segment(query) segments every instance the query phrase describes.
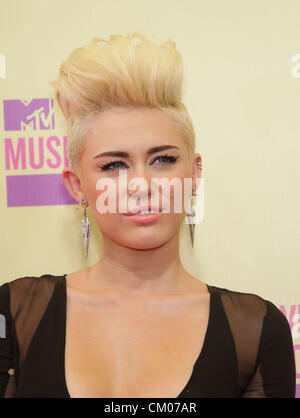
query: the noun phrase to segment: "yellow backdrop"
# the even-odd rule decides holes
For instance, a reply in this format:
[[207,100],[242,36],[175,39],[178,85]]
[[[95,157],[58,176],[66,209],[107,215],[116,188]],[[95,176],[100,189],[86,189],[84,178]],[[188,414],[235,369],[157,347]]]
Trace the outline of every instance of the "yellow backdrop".
[[[183,263],[190,273],[210,284],[235,290],[255,293],[274,302],[287,316],[293,333],[297,366],[297,383],[300,384],[300,268],[299,249],[300,227],[299,217],[300,153],[300,4],[298,0],[163,0],[2,0],[0,6],[0,109],[1,161],[0,166],[1,284],[26,275],[62,274],[78,270],[97,261],[101,254],[101,236],[93,222],[88,261],[84,261],[80,227],[81,213],[59,187],[59,176],[66,162],[65,151],[66,131],[62,115],[53,100],[53,91],[48,82],[56,77],[61,62],[74,48],[86,44],[94,37],[107,37],[114,33],[140,32],[157,40],[174,39],[184,59],[186,83],[185,103],[190,111],[197,137],[197,150],[202,156],[205,184],[204,221],[196,227],[194,248],[191,252],[186,223],[182,225],[181,255]],[[55,202],[54,191],[60,189],[60,195]]]

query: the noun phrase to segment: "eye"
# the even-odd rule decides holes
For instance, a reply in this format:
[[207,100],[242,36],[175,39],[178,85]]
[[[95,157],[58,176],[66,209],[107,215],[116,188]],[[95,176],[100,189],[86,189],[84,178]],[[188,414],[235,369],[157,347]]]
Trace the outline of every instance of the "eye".
[[[103,171],[119,169],[119,168],[126,167],[128,168],[124,161],[120,160],[116,160],[102,165],[97,166]],[[155,158],[152,162],[152,163],[158,160],[163,161],[158,163],[159,165],[170,164],[177,162],[175,161],[180,157],[176,157],[165,154],[162,154]]]
[[[152,162],[156,161],[157,160],[163,161],[162,165],[163,164],[167,163],[172,163],[170,164],[177,162],[175,161],[179,158],[178,156],[176,157],[165,154],[163,154],[155,158]],[[162,164],[160,163],[159,163],[160,165]]]
[[125,163],[121,160],[114,160],[116,161],[112,161],[103,165],[99,165],[99,166],[103,171],[113,169],[111,170],[120,168],[120,165],[127,167]]

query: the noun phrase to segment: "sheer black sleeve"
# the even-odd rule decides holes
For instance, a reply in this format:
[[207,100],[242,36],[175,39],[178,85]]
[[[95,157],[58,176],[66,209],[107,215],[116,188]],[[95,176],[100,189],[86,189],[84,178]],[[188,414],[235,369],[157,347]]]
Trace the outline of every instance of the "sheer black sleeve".
[[295,397],[296,377],[295,362],[292,337],[288,321],[282,312],[271,302],[267,300],[267,313],[264,320],[262,335],[258,356],[260,364],[261,373],[263,378],[263,386],[266,397]]
[[263,326],[259,346],[256,371],[253,377],[245,391],[244,397],[290,398],[295,398],[296,380],[296,370],[292,336],[288,322],[283,313],[270,301],[266,301],[267,310],[263,322]]
[[9,371],[13,366],[14,352],[14,348],[12,330],[12,320],[10,312],[10,298],[9,285],[6,283],[0,286],[0,397],[4,397],[10,376]]

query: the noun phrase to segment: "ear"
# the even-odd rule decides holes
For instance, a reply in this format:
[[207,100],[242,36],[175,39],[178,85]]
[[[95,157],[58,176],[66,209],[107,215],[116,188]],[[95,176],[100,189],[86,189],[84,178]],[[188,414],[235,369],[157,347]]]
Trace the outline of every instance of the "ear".
[[81,204],[82,198],[84,195],[84,193],[81,186],[81,180],[78,173],[77,173],[70,167],[65,167],[62,172],[62,179],[65,186],[69,192],[71,196]]
[[193,188],[194,192],[196,192],[200,182],[200,180],[202,173],[202,160],[201,155],[197,153],[197,154],[194,155],[193,168],[192,177],[193,175]]

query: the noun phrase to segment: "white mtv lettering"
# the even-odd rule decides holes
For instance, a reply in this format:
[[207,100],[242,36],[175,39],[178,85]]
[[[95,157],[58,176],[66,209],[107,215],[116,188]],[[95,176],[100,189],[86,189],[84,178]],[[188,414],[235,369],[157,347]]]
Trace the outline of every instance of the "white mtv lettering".
[[21,121],[21,130],[26,130],[28,128],[36,129],[35,121],[33,120],[34,121],[29,121],[28,123]]
[[48,117],[45,113],[45,109],[46,108],[42,107],[38,109],[37,109],[31,114],[27,116],[27,120],[25,122],[21,121],[21,130],[25,130],[29,127],[30,128],[37,129],[41,129],[41,125],[40,122],[42,122],[44,127],[48,129],[53,128],[53,127],[51,123],[52,116],[53,118],[54,110],[50,107],[49,112]]
[[6,59],[4,55],[2,54],[0,54],[0,78],[6,78]]
[[50,106],[48,115],[47,117],[45,113],[41,113],[41,120],[45,128],[46,126],[49,130],[51,127],[54,128],[54,126],[52,126],[51,121],[52,118],[54,113],[54,111]]

